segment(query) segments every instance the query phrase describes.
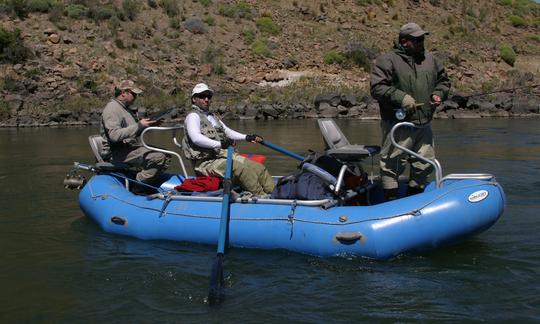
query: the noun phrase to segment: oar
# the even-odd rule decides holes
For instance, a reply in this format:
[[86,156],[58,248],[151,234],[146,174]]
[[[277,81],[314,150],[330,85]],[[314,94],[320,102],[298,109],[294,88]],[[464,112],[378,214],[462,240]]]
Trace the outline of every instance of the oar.
[[284,154],[295,159],[302,161],[305,159],[304,157],[298,154],[285,149],[274,144],[270,142],[265,140],[266,141],[259,142],[263,145],[269,148]]
[[226,237],[227,235],[227,226],[229,215],[229,201],[232,183],[231,179],[233,147],[229,145],[227,152],[226,173],[223,182],[223,196],[221,214],[220,226],[218,239],[217,252],[216,258],[212,266],[210,284],[208,299],[209,305],[212,306],[220,304],[224,297],[223,287],[224,289],[223,267],[223,263]]

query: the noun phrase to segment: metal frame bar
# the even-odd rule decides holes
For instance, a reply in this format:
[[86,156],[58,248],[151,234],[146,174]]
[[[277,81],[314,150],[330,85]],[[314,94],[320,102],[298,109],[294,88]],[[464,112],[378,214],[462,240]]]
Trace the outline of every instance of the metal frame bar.
[[170,127],[163,127],[153,126],[145,128],[141,134],[141,141],[144,147],[151,150],[164,153],[173,155],[177,157],[180,163],[185,178],[188,178],[188,174],[184,165],[182,157],[177,153],[173,151],[163,149],[151,146],[146,143],[144,139],[145,134],[150,131],[168,131],[172,130],[172,134],[173,142],[177,147],[181,148],[183,146],[176,140],[176,131],[179,129],[183,129],[183,125],[177,125]]
[[436,159],[431,160],[421,156],[417,153],[402,146],[396,143],[394,136],[394,133],[396,129],[403,126],[407,126],[415,128],[424,128],[431,124],[430,123],[421,126],[410,122],[399,122],[393,126],[390,132],[390,138],[393,145],[399,149],[421,160],[431,164],[435,168],[436,183],[436,187],[440,188],[445,180],[458,180],[469,179],[486,180],[490,180],[495,179],[493,175],[485,173],[463,174],[450,174],[444,177],[442,175],[442,167],[438,160]]

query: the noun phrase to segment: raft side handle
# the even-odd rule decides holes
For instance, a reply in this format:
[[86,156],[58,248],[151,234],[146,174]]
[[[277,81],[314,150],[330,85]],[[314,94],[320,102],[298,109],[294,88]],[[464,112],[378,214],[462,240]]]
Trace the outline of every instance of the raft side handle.
[[355,243],[357,241],[362,240],[363,236],[360,232],[339,232],[335,234],[335,239],[341,243],[346,245],[350,245]]
[[113,216],[110,218],[110,222],[114,224],[122,226],[126,226],[127,224],[127,219],[124,218],[119,216]]

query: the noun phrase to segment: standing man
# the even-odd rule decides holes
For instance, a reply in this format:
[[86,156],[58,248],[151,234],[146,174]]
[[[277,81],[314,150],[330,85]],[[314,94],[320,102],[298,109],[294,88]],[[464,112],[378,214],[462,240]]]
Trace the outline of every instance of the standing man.
[[137,109],[133,104],[137,96],[143,91],[130,80],[122,80],[115,89],[115,97],[105,107],[102,114],[102,121],[101,134],[110,148],[112,155],[112,161],[116,161],[125,163],[131,166],[143,169],[136,174],[136,179],[146,184],[154,186],[159,185],[160,176],[167,167],[169,158],[164,153],[149,150],[144,147],[140,140],[140,134],[147,127],[154,125],[157,122],[147,118],[139,118]]
[[[254,143],[259,143],[263,141],[262,137],[252,134],[248,135],[240,133],[229,128],[216,116],[209,111],[213,91],[205,83],[199,83],[193,88],[191,97],[192,105],[192,111],[187,114],[184,125],[185,133],[182,144],[184,154],[193,164],[196,173],[200,175],[224,177],[226,166],[227,148],[235,141],[246,141]],[[234,153],[232,175],[233,183],[239,184],[243,189],[250,192],[254,195],[264,197],[270,194],[274,188],[274,181],[264,165],[260,164]]]
[[[383,137],[380,165],[382,181],[386,199],[391,200],[396,199],[398,195],[398,178],[404,171],[408,157],[403,151],[393,147],[389,134],[392,127],[399,121],[408,121],[424,127],[421,128],[402,127],[395,132],[395,138],[397,143],[429,159],[435,158],[433,135],[431,126],[431,122],[435,109],[447,98],[450,87],[449,79],[443,67],[432,54],[425,50],[424,45],[425,36],[430,34],[415,23],[407,23],[401,27],[398,39],[392,50],[378,57],[371,73],[371,95],[379,102]],[[423,192],[429,175],[432,171],[431,165],[413,158],[410,162],[411,169],[407,195]],[[395,113],[402,108],[405,113],[401,116]]]

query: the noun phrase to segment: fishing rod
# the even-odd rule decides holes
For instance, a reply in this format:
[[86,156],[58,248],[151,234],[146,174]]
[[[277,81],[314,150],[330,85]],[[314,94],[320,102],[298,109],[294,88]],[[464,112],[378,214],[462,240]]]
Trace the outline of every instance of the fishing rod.
[[520,89],[533,88],[540,86],[540,84],[535,84],[533,85],[532,85],[517,87],[505,89],[501,89],[493,91],[469,95],[468,96],[454,95],[453,94],[452,99],[460,99],[462,100],[467,99],[473,97],[483,96],[496,93],[507,92],[518,90]]

